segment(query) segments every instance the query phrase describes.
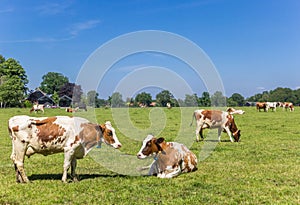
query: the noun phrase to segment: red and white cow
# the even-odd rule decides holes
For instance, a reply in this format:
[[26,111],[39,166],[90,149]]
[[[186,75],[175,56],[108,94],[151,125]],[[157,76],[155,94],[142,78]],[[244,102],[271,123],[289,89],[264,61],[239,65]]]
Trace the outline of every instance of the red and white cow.
[[36,113],[39,111],[43,111],[41,112],[44,113],[44,105],[38,104],[34,104],[30,111],[31,114],[33,111]]
[[94,124],[83,118],[77,117],[62,116],[48,117],[40,117],[40,118],[21,115],[23,116],[15,116],[9,119],[8,127],[10,136],[12,141],[12,151],[11,158],[14,164],[16,173],[16,181],[24,183],[29,182],[28,178],[25,173],[24,166],[24,157],[38,153],[45,156],[57,153],[64,152],[64,160],[62,181],[67,182],[67,172],[71,165],[71,175],[74,181],[78,180],[75,172],[77,160],[83,158],[94,146],[103,142],[117,149],[121,147],[121,144],[116,135],[115,130],[109,121],[102,125]]
[[294,111],[294,107],[293,103],[289,102],[284,102],[282,106],[283,106],[283,110],[284,108],[287,112],[288,108],[291,112]]
[[237,127],[235,123],[233,115],[226,111],[214,110],[207,110],[202,109],[194,111],[191,126],[193,122],[194,117],[196,120],[196,141],[199,141],[199,133],[201,137],[203,140],[203,129],[208,128],[213,128],[211,129],[217,128],[218,130],[218,137],[220,142],[221,140],[221,134],[223,129],[227,133],[230,138],[231,142],[238,142],[240,138],[240,132],[241,132]]
[[278,102],[266,102],[266,104],[269,110],[270,108],[272,111],[276,111],[276,107],[280,105],[279,104]]
[[188,149],[185,145],[175,142],[166,142],[163,137],[158,139],[151,135],[148,135],[144,140],[141,148],[137,155],[137,159],[143,159],[148,157],[154,154],[154,161],[150,166],[149,175],[155,175],[160,178],[170,178],[178,176],[181,173],[191,172],[197,170],[197,158],[195,154]]
[[260,111],[262,109],[265,111],[263,112],[268,112],[269,106],[266,102],[258,102],[257,101],[256,106],[257,111]]

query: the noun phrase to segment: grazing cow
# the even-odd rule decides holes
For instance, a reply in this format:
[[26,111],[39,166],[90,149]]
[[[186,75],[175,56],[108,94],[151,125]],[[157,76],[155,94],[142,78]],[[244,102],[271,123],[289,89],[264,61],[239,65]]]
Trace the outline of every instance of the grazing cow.
[[191,126],[195,117],[196,121],[196,141],[199,141],[199,133],[201,137],[204,140],[202,131],[206,128],[218,128],[218,138],[220,142],[221,140],[221,134],[222,130],[226,132],[230,138],[231,142],[238,142],[240,138],[240,132],[241,132],[237,127],[234,120],[233,115],[232,115],[228,112],[216,110],[206,110],[202,109],[200,110],[196,110],[194,111],[192,120],[191,124]]
[[197,159],[196,155],[189,150],[185,145],[175,142],[166,142],[163,137],[156,139],[153,135],[148,135],[143,142],[142,146],[140,150],[137,155],[137,159],[143,159],[152,155],[154,155],[154,161],[150,166],[149,175],[155,175],[160,178],[170,178],[178,176],[181,173],[191,172],[197,170]]
[[31,117],[23,115],[24,116],[15,116],[9,119],[8,129],[12,142],[12,151],[11,158],[15,167],[17,182],[25,183],[29,181],[25,173],[24,166],[24,159],[25,155],[29,157],[36,153],[46,156],[52,154],[64,152],[64,160],[62,181],[67,182],[67,172],[71,165],[71,175],[74,181],[78,181],[75,172],[77,160],[83,158],[94,146],[103,142],[117,149],[121,147],[121,145],[115,133],[114,129],[109,121],[102,125],[94,124],[83,118],[77,117],[62,116],[48,117]]
[[289,108],[290,112],[294,111],[294,107],[293,103],[289,102],[284,102],[283,105],[283,109],[285,109],[287,111]]
[[30,111],[31,114],[33,111],[36,113],[39,111],[42,111],[44,114],[44,105],[36,104],[34,104]]
[[280,105],[279,104],[278,102],[266,102],[266,104],[268,108],[268,109],[272,109],[272,111],[276,111],[276,107]]
[[267,112],[269,108],[268,104],[265,102],[258,102],[257,101],[256,106],[257,111],[260,111],[262,109],[265,111],[263,112]]

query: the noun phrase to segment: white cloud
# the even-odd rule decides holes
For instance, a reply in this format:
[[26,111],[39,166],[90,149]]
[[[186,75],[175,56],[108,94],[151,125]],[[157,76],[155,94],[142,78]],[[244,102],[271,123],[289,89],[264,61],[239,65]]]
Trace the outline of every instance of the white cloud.
[[257,90],[266,90],[266,88],[264,87],[256,87]]
[[84,31],[82,30],[87,30],[95,27],[100,23],[102,22],[99,20],[87,20],[89,21],[73,24],[69,29],[69,31],[72,36],[77,36],[79,32]]
[[55,15],[66,12],[66,8],[67,10],[71,5],[71,4],[67,2],[59,3],[54,3],[50,2],[41,6],[39,6],[35,9],[42,15]]

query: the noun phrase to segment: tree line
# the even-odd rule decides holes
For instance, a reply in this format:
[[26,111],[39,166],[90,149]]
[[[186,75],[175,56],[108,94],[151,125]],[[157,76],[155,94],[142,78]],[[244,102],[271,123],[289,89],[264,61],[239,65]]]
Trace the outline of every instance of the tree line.
[[[113,93],[106,99],[100,99],[98,91],[92,90],[85,94],[82,90],[81,86],[69,81],[69,78],[60,73],[53,72],[49,72],[42,76],[42,81],[39,87],[39,89],[50,96],[57,105],[60,97],[65,95],[73,99],[73,103],[83,103],[89,106],[100,107],[110,106],[113,107],[136,106],[160,106],[165,107],[169,102],[173,107],[184,106],[190,107],[193,106],[205,107],[214,106],[239,106],[252,105],[256,102],[274,101],[287,102],[291,102],[296,105],[300,105],[300,89],[295,90],[279,87],[273,90],[263,92],[247,98],[244,98],[240,93],[235,93],[228,97],[224,96],[222,92],[218,91],[211,95],[207,92],[203,92],[201,96],[194,94],[186,94],[184,99],[175,99],[171,92],[167,90],[163,90],[155,96],[155,100],[150,93],[143,92],[139,93],[133,98],[127,98],[124,101],[122,94],[118,92]],[[6,107],[23,107],[26,102],[30,101],[31,103],[34,101],[34,97],[31,99],[27,97],[35,91],[29,89],[27,85],[29,81],[28,81],[25,69],[20,64],[18,61],[12,58],[6,59],[0,54],[0,104],[1,108]]]

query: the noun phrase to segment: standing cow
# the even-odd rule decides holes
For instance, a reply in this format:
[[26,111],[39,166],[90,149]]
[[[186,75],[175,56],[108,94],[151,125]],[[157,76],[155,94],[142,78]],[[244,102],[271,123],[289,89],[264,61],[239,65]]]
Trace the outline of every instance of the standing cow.
[[151,135],[148,135],[144,140],[141,148],[137,155],[137,159],[143,159],[148,157],[154,154],[154,160],[150,167],[148,175],[155,175],[160,178],[170,178],[178,176],[181,173],[191,172],[197,170],[197,158],[195,154],[188,149],[185,145],[175,142],[166,142],[163,137],[158,139]]
[[34,104],[31,109],[30,112],[31,113],[34,111],[36,114],[39,110],[40,111],[44,114],[44,105],[38,104]]
[[64,161],[62,181],[67,182],[67,171],[71,166],[71,175],[74,181],[78,181],[75,172],[77,160],[83,158],[94,146],[103,142],[117,149],[121,147],[121,144],[116,135],[115,130],[109,121],[102,125],[94,124],[83,118],[77,117],[62,116],[48,117],[43,117],[39,118],[35,117],[24,116],[15,116],[9,119],[8,127],[10,136],[12,141],[12,151],[11,158],[14,164],[16,173],[16,178],[17,182],[25,183],[29,181],[25,173],[24,166],[24,160],[25,156],[30,156],[36,153],[46,156],[52,154],[64,152]]
[[256,106],[257,111],[261,112],[260,111],[262,108],[264,110],[264,112],[268,112],[269,106],[266,102],[258,102],[257,101]]
[[[194,111],[191,126],[193,122],[194,117],[196,120],[196,141],[199,141],[199,133],[201,137],[203,140],[203,129],[208,128],[213,128],[211,129],[217,128],[218,130],[218,138],[220,142],[221,140],[221,134],[223,129],[226,132],[230,138],[231,143],[232,142],[238,142],[240,138],[240,132],[241,132],[237,127],[235,123],[233,115],[226,111],[214,110],[205,110],[203,109]],[[243,113],[245,112],[240,112]]]

